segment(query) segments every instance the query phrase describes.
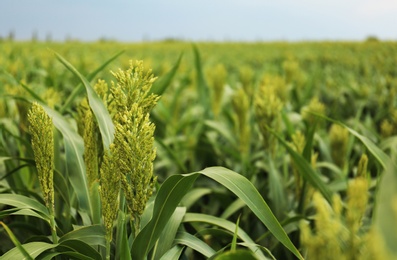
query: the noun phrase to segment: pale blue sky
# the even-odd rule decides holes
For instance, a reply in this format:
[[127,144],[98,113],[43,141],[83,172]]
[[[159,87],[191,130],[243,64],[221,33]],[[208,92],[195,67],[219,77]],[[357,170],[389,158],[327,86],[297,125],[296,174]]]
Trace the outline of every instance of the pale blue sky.
[[203,41],[212,40],[217,41],[232,40],[236,41],[279,40],[297,41],[302,40],[363,40],[369,35],[374,35],[381,39],[390,40],[397,40],[397,0],[255,0],[170,0],[166,1],[154,0],[138,1],[132,0],[0,0],[0,36],[7,37],[10,31],[15,32],[15,38],[19,40],[31,39],[34,31],[42,41],[50,33],[53,40],[62,41],[68,37],[85,41],[93,41],[102,37],[124,41],[157,40],[167,38],[177,38],[187,40]]

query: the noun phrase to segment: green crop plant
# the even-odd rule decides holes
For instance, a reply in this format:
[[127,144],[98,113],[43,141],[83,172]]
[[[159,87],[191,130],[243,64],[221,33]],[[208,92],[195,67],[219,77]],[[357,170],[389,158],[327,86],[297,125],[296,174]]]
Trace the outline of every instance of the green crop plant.
[[29,125],[29,131],[32,137],[32,148],[34,153],[38,177],[45,205],[47,207],[50,217],[50,223],[53,243],[57,243],[58,237],[57,239],[54,210],[54,186],[53,181],[54,177],[54,151],[53,128],[52,121],[43,108],[37,103],[33,103],[28,115]]
[[[338,42],[260,43],[198,43],[193,46],[184,42],[167,43],[159,42],[130,44],[113,42],[81,43],[1,42],[0,50],[0,259],[218,259],[242,255],[257,259],[315,259],[321,256],[348,259],[358,256],[370,259],[393,259],[395,252],[396,142],[395,121],[395,42],[361,43]],[[53,161],[52,175],[42,188],[43,164]],[[52,147],[53,155],[44,155],[49,160],[35,159],[40,153],[51,151],[43,146]],[[47,123],[34,125],[39,116]],[[130,59],[146,61],[131,64]],[[59,53],[54,56],[47,47]],[[215,94],[215,82],[219,91]]]

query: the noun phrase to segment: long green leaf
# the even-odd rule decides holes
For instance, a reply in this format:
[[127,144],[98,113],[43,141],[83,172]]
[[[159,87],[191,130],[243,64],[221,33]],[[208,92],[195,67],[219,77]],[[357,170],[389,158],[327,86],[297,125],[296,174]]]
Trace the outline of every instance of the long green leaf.
[[199,175],[204,175],[216,181],[230,190],[246,203],[247,205],[281,243],[285,246],[300,259],[304,259],[288,237],[285,232],[262,197],[251,182],[241,175],[237,173],[222,167],[211,167],[199,172],[181,175],[174,175],[170,177],[163,183],[156,196],[152,219],[142,230],[138,235],[133,244],[132,249],[133,259],[144,259],[153,247],[155,242],[158,238],[181,199],[189,190]]
[[63,200],[70,209],[70,205],[69,190],[68,183],[65,179],[63,175],[57,170],[55,170],[54,173],[54,187],[57,193],[61,196]]
[[161,234],[169,219],[172,215],[183,196],[188,192],[198,176],[198,174],[194,174],[189,176],[175,175],[171,176],[163,183],[158,192],[155,201],[152,218],[148,224],[143,228],[134,241],[132,248],[132,259],[143,260],[148,254]]
[[102,260],[102,259],[99,253],[92,247],[88,244],[81,240],[77,239],[69,239],[61,242],[60,242],[59,246],[60,248],[64,247],[72,250],[79,254],[79,255],[72,254],[73,256],[83,260],[87,259]]
[[45,217],[42,215],[33,210],[29,209],[21,209],[9,215],[17,215],[30,216],[40,218],[46,221],[47,221],[46,217]]
[[[224,219],[209,215],[198,213],[187,213],[185,216],[183,221],[187,223],[192,222],[198,222],[205,223],[220,227],[230,232],[230,234],[234,234],[236,231],[236,225],[232,222]],[[248,247],[261,259],[265,258],[265,257],[261,251],[260,251],[255,243],[245,231],[241,229],[237,229],[237,236],[243,241],[249,244],[255,246]]]
[[130,250],[129,246],[127,230],[127,215],[123,211],[119,210],[118,214],[117,223],[117,228],[115,250],[116,255],[115,259],[130,260],[131,258]]
[[33,98],[42,103],[45,103],[45,101],[32,90],[25,84],[22,82],[20,82],[20,84]]
[[77,196],[77,199],[79,203],[79,207],[87,212],[91,212],[91,207],[89,199],[89,193],[86,174],[85,164],[83,159],[84,147],[83,140],[81,136],[72,128],[63,116],[54,110],[46,106],[43,106],[49,116],[52,118],[54,126],[60,131],[63,136],[65,146],[65,150],[68,173],[69,180]]
[[192,249],[200,253],[206,257],[208,258],[212,256],[216,253],[214,249],[213,249],[204,242],[198,238],[186,232],[178,232],[178,234],[175,240],[176,243],[187,246]]
[[197,87],[199,103],[200,101],[205,111],[205,116],[207,120],[211,116],[210,97],[209,88],[205,80],[205,79],[202,67],[202,63],[199,50],[198,49],[196,45],[193,45],[194,61],[196,72]]
[[246,204],[239,198],[238,198],[233,202],[225,209],[221,215],[221,218],[227,219],[228,218],[242,208],[246,206]]
[[159,259],[162,260],[171,260],[180,259],[180,257],[184,249],[184,247],[177,245],[173,247]]
[[291,241],[267,204],[251,182],[243,176],[237,173],[222,167],[210,167],[201,171],[202,174],[218,182],[227,188],[246,203],[247,205],[277,239],[287,248],[300,259],[304,259]]
[[[24,249],[33,259],[40,255],[40,254],[57,246],[56,244],[51,244],[43,242],[32,242],[30,243],[24,244],[22,245]],[[16,247],[9,251],[4,254],[4,255],[0,257],[0,260],[15,260],[13,259],[23,260],[28,259],[21,252],[17,247]]]
[[13,233],[6,224],[1,221],[0,222],[0,223],[6,231],[12,241],[16,247],[22,254],[25,258],[29,260],[33,260],[33,259],[30,255],[21,244],[14,234]]
[[88,226],[77,229],[70,232],[64,235],[59,239],[59,243],[62,243],[69,240],[77,240],[82,241],[88,244],[88,245],[95,246],[97,245],[105,247],[106,246],[105,235],[105,231],[102,225],[91,225],[93,226]]
[[[396,209],[397,187],[397,167],[393,164],[389,164],[382,176],[379,185],[379,189],[376,200],[375,208],[374,225],[379,233],[383,238],[384,244],[389,251],[393,253],[396,258],[397,255],[397,250],[396,246],[397,236],[397,226],[395,225],[397,216]],[[397,159],[397,155],[395,158]]]
[[55,53],[58,60],[76,76],[80,79],[86,90],[88,99],[89,100],[89,104],[98,122],[98,124],[101,134],[103,142],[105,148],[108,148],[113,141],[114,137],[114,126],[109,113],[106,108],[102,101],[91,86],[88,80],[82,75],[67,61],[59,54]]
[[368,150],[378,161],[382,166],[385,169],[394,163],[387,154],[382,151],[376,144],[367,137],[360,134],[358,132],[344,124],[339,121],[330,118],[322,115],[316,114],[315,115],[334,123],[338,124],[344,127],[352,134],[356,137],[365,145]]
[[175,211],[164,228],[164,229],[161,235],[158,240],[156,248],[155,257],[154,259],[160,259],[162,255],[163,255],[171,248],[174,243],[174,239],[177,233],[179,227],[186,212],[186,208],[184,207],[177,207]]
[[[72,92],[68,97],[63,105],[60,110],[60,113],[62,113],[68,109],[76,97],[82,92],[84,88],[82,84],[79,84]],[[124,50],[119,52],[113,56],[95,70],[91,73],[87,75],[87,80],[90,81],[101,71],[109,64],[123,53],[124,53]]]
[[255,260],[257,259],[253,254],[251,251],[240,249],[241,250],[231,251],[230,251],[223,253],[215,258],[213,259],[216,260],[238,260],[242,259],[247,260]]
[[319,190],[327,201],[332,204],[332,193],[325,184],[322,180],[317,172],[315,172],[311,165],[303,156],[299,154],[291,148],[289,144],[284,141],[279,135],[272,131],[272,132],[286,149],[292,158],[299,172],[303,177],[307,181],[316,189]]
[[355,136],[365,145],[368,150],[378,161],[382,166],[385,170],[389,165],[393,164],[389,156],[385,153],[367,137],[360,134],[354,130],[345,125],[341,123],[338,124],[340,124],[346,128],[349,132]]
[[50,216],[48,211],[46,207],[42,204],[34,199],[17,194],[0,194],[0,204],[2,204],[12,206],[21,209],[30,209],[35,211],[39,213],[42,217],[48,221],[50,220]]
[[181,204],[188,209],[197,202],[197,200],[208,194],[212,193],[213,190],[209,188],[195,188],[191,190],[183,197],[182,201],[181,199]]
[[237,237],[238,232],[240,219],[241,215],[240,215],[237,220],[237,221],[234,234],[233,237],[233,239],[231,245],[231,251],[235,251],[236,249],[237,238],[238,236]]

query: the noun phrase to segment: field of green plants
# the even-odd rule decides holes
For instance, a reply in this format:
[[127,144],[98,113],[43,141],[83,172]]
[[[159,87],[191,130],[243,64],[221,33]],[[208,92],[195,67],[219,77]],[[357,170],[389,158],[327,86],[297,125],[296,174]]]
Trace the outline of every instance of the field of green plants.
[[397,259],[397,55],[397,43],[389,42],[213,43],[162,42],[127,44],[112,42],[82,43],[4,42],[0,43],[0,259],[138,259],[246,259]]

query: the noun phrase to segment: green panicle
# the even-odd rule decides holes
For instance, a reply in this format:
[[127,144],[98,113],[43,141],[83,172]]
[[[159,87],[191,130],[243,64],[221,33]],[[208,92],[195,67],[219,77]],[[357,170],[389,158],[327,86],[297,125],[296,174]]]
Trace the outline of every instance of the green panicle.
[[265,85],[261,85],[258,91],[257,95],[255,99],[255,108],[256,120],[259,126],[259,129],[262,135],[265,149],[272,154],[274,154],[276,147],[276,139],[273,134],[270,133],[267,128],[270,128],[276,131],[279,129],[280,120],[280,116],[283,105],[281,99],[277,96],[275,88]]
[[98,172],[99,165],[98,140],[97,133],[98,135],[98,127],[94,118],[92,111],[88,109],[85,114],[84,123],[84,132],[83,136],[84,144],[84,160],[86,167],[86,171],[89,187],[91,187],[94,182],[98,179],[99,171]]
[[118,167],[116,159],[111,152],[115,149],[113,143],[110,147],[110,152],[106,150],[104,153],[103,160],[100,170],[100,193],[102,209],[102,213],[107,236],[107,241],[112,241],[112,235],[113,223],[117,216],[118,212],[120,184],[120,177],[118,173]]
[[244,90],[248,96],[250,101],[252,99],[254,87],[251,85],[253,85],[254,75],[254,71],[249,66],[245,65],[245,66],[240,67],[239,72],[239,80]]
[[209,71],[209,81],[212,88],[211,87],[212,93],[212,108],[215,116],[218,116],[219,113],[221,108],[222,100],[226,82],[227,72],[223,64],[217,64],[214,68]]
[[119,173],[121,186],[124,192],[128,210],[135,222],[136,226],[136,232],[139,232],[139,221],[148,200],[152,194],[154,185],[157,179],[153,175],[153,164],[156,154],[154,147],[154,135],[155,125],[149,121],[149,114],[151,110],[156,104],[159,97],[149,92],[155,79],[150,70],[145,70],[141,61],[137,61],[135,68],[130,62],[130,68],[125,71],[120,70],[116,73],[113,73],[117,80],[117,84],[112,82],[110,90],[111,94],[110,110],[115,111],[113,119],[115,126],[115,134],[114,145],[111,152],[117,166],[117,172]]
[[[292,143],[290,144],[292,148],[300,154],[302,154],[304,150],[304,148],[306,144],[306,139],[302,132],[298,130],[292,136]],[[301,196],[302,182],[302,177],[299,173],[299,171],[296,165],[293,160],[291,160],[292,168],[296,185],[295,186],[296,197],[298,198]]]
[[282,103],[285,103],[288,99],[289,90],[288,92],[288,86],[283,77],[282,77],[278,75],[267,74],[263,77],[262,81],[262,85],[269,89],[280,99]]
[[[137,61],[134,67],[132,61],[130,63],[130,68],[125,71],[120,69],[117,73],[113,72],[112,73],[117,80],[117,84],[112,83],[111,90],[113,98],[114,103],[111,107],[115,106],[116,107],[115,111],[129,110],[133,104],[136,104],[143,109],[143,113],[149,113],[156,104],[159,98],[160,97],[150,92],[153,83],[156,79],[153,74],[151,70],[146,70],[143,65],[143,61]],[[116,121],[118,120],[116,117]]]
[[306,81],[306,79],[305,75],[301,69],[299,64],[297,60],[295,60],[292,56],[282,63],[283,67],[285,78],[287,84],[292,84],[292,83],[299,89],[301,89],[304,85]]
[[382,137],[389,137],[393,135],[397,134],[397,109],[395,109],[391,111],[389,115],[389,119],[384,119],[381,124],[380,129],[380,130]]
[[381,124],[380,128],[381,136],[385,138],[393,135],[394,129],[393,125],[388,119],[384,119]]
[[126,111],[122,122],[116,124],[114,157],[117,157],[118,164],[121,175],[121,184],[126,197],[127,206],[133,218],[142,215],[147,201],[152,193],[152,189],[150,188],[155,180],[153,177],[153,161],[156,155],[154,147],[154,124],[149,121],[149,115],[143,113],[142,109],[135,104],[130,111]]
[[301,113],[302,117],[307,123],[312,124],[316,123],[318,121],[318,117],[315,115],[313,114],[325,115],[325,105],[319,101],[320,100],[316,97],[312,98],[309,104],[301,109]]
[[32,106],[28,113],[29,129],[31,136],[31,141],[35,159],[38,176],[45,203],[50,212],[54,212],[54,189],[53,184],[54,162],[54,151],[53,128],[53,123],[51,118],[47,114],[42,106],[35,102]]
[[249,99],[243,88],[239,88],[234,95],[232,101],[233,108],[235,112],[236,116],[236,121],[237,131],[239,138],[240,148],[240,153],[245,154],[248,152],[250,143],[250,135],[249,112],[250,106]]
[[343,168],[345,164],[347,155],[347,150],[349,134],[348,130],[344,127],[337,124],[332,124],[332,125],[329,132],[331,151],[331,155],[333,160],[338,167]]
[[357,177],[367,177],[367,170],[368,160],[368,156],[365,154],[363,154],[360,159],[358,166],[357,173]]

